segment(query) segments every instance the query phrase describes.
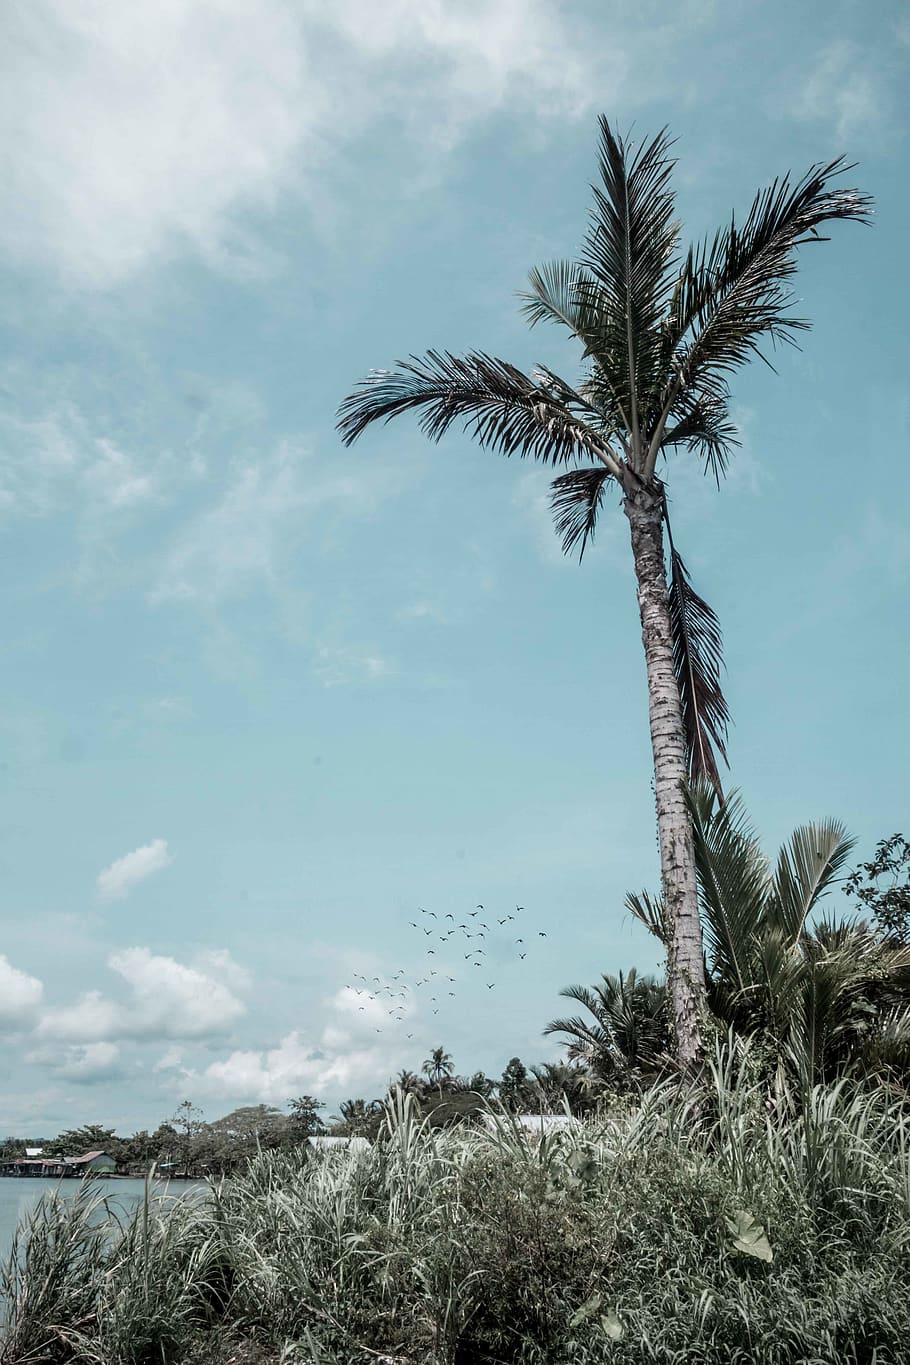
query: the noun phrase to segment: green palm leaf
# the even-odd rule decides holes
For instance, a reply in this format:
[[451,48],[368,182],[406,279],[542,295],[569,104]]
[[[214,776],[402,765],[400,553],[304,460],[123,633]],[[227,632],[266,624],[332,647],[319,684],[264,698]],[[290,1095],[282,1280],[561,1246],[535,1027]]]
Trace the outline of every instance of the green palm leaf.
[[747,992],[754,986],[756,978],[755,948],[757,935],[763,922],[769,882],[767,862],[750,827],[744,807],[737,793],[731,793],[722,804],[718,799],[716,791],[705,783],[697,783],[689,792],[689,804],[694,824],[696,865],[702,903],[703,927],[711,970],[738,992]]
[[483,447],[505,455],[531,456],[544,463],[563,464],[585,455],[602,459],[608,443],[570,408],[584,405],[580,395],[549,371],[541,371],[539,382],[506,362],[475,351],[462,358],[448,352],[429,351],[423,361],[413,357],[393,371],[374,371],[339,406],[338,427],[346,445],[352,445],[373,421],[386,421],[406,411],[421,410],[420,427],[431,440],[438,440],[457,422]]
[[799,827],[780,851],[768,905],[768,922],[779,927],[789,941],[794,941],[803,932],[807,918],[844,868],[855,841],[847,835],[845,827],[838,821],[829,820]]
[[756,195],[743,226],[737,227],[735,219],[708,244],[707,240],[689,251],[681,275],[672,367],[676,377],[703,392],[711,392],[719,382],[725,387],[725,375],[760,353],[763,338],[774,344],[793,340],[793,333],[807,328],[809,322],[789,312],[793,299],[787,284],[797,269],[796,248],[809,242],[823,240],[817,230],[824,223],[836,220],[869,222],[872,199],[851,188],[830,188],[832,179],[850,168],[842,158],[814,166],[795,184],[787,174]]

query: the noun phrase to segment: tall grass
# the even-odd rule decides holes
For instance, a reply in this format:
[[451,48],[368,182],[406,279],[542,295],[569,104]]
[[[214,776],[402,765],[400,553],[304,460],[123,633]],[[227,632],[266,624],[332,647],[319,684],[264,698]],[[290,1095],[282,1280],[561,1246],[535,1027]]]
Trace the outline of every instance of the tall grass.
[[83,1361],[98,1365],[186,1362],[208,1342],[209,1360],[228,1362],[217,1346],[227,1333],[256,1344],[262,1359],[298,1365],[340,1365],[384,1357],[403,1362],[576,1365],[645,1362],[888,1365],[910,1360],[910,1136],[906,1107],[885,1094],[836,1085],[798,1094],[753,1080],[747,1050],[722,1048],[699,1086],[664,1086],[565,1131],[538,1139],[498,1113],[489,1131],[431,1128],[401,1094],[388,1106],[379,1141],[368,1152],[330,1151],[302,1159],[286,1153],[262,1153],[247,1174],[213,1189],[204,1206],[143,1207],[135,1217],[98,1233],[87,1204],[38,1210],[5,1273],[14,1311],[2,1362]]

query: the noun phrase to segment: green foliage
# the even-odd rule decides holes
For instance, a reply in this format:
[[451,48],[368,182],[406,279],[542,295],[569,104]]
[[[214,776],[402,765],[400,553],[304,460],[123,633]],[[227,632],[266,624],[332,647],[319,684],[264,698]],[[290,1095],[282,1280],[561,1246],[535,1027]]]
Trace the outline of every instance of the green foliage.
[[[703,932],[707,957],[707,1001],[715,1021],[744,1037],[759,1036],[764,1042],[768,1076],[780,1065],[789,1068],[808,1092],[819,1079],[833,1080],[849,1071],[905,1085],[910,1075],[910,947],[860,921],[818,918],[819,907],[845,868],[853,843],[839,823],[831,820],[799,827],[780,851],[774,866],[765,858],[737,793],[721,801],[712,787],[701,783],[690,791]],[[601,1024],[606,1010],[590,991],[571,989],[599,1021],[596,1027],[574,1019],[549,1026],[571,1033],[576,1055],[609,1056],[609,1038]],[[667,942],[661,905],[648,897],[628,897],[627,906],[656,935]]]
[[910,945],[910,841],[900,834],[896,833],[889,838],[879,841],[872,860],[858,865],[846,880],[845,887],[847,894],[856,898],[867,913],[871,913],[875,923],[882,934],[902,945]]
[[[201,1202],[147,1200],[134,1217],[98,1223],[103,1210],[81,1189],[76,1201],[54,1200],[34,1213],[5,1272],[11,1325],[1,1365],[192,1365],[237,1360],[342,1365],[382,1356],[412,1365],[684,1365],[805,1365],[805,1361],[900,1365],[910,1331],[910,1111],[881,1090],[864,1092],[845,1083],[816,1086],[808,1096],[781,1077],[772,1099],[748,1044],[720,1043],[700,1082],[663,1082],[555,1134],[528,1134],[504,1108],[491,1109],[487,1127],[434,1128],[415,1096],[396,1091],[383,1111],[375,1144],[365,1152],[333,1150],[312,1159],[293,1149],[260,1150],[245,1173],[211,1188]],[[220,1353],[219,1342],[241,1337],[248,1345]]]
[[122,1140],[116,1136],[114,1129],[108,1128],[93,1124],[88,1124],[76,1129],[64,1131],[47,1145],[51,1152],[66,1155],[77,1155],[93,1150],[103,1151],[116,1158],[120,1153]]
[[563,1034],[568,1037],[568,1056],[585,1064],[594,1078],[607,1083],[615,1090],[636,1089],[653,1082],[670,1064],[670,1039],[664,986],[649,976],[639,977],[634,968],[626,975],[602,976],[603,984],[592,989],[577,985],[563,989],[560,994],[581,1004],[591,1016],[590,1020],[577,1016],[553,1020],[544,1029],[544,1034]]

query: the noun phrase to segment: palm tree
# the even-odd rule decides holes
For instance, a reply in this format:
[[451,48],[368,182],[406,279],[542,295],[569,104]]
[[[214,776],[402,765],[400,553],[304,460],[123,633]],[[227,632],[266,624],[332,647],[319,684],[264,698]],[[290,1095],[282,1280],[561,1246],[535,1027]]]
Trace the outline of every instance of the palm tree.
[[437,441],[457,422],[484,448],[565,469],[552,483],[552,508],[565,550],[585,552],[608,489],[617,488],[628,519],[646,663],[663,896],[672,930],[668,943],[668,971],[676,1048],[682,1064],[692,1064],[701,1052],[698,1016],[704,981],[692,831],[682,787],[685,776],[718,779],[716,751],[723,757],[728,713],[719,683],[720,637],[715,616],[691,586],[685,566],[670,542],[669,582],[663,541],[667,514],[663,463],[674,451],[691,451],[718,480],[737,441],[729,413],[729,376],[768,343],[788,341],[808,323],[792,314],[788,282],[796,268],[796,251],[832,219],[866,220],[871,200],[852,189],[831,189],[831,179],[846,168],[842,159],[814,166],[796,183],[786,175],[758,194],[745,218],[682,254],[671,183],[670,141],[666,131],[637,145],[615,135],[604,117],[600,121],[600,176],[579,261],[560,261],[532,271],[524,310],[531,324],[547,320],[565,327],[582,347],[583,375],[574,386],[543,365],[529,373],[479,350],[460,357],[438,349],[368,377],[340,404],[338,429],[349,446],[372,424],[416,409],[427,437]]
[[339,1109],[339,1117],[333,1125],[332,1132],[350,1135],[357,1135],[371,1128],[382,1111],[382,1103],[378,1100],[367,1101],[362,1098],[352,1098],[341,1102]]
[[429,1081],[438,1086],[440,1101],[444,1083],[454,1072],[451,1055],[446,1052],[441,1045],[433,1049],[429,1057],[425,1061],[422,1068]]
[[419,1099],[423,1098],[424,1090],[424,1083],[421,1077],[409,1069],[402,1069],[390,1086],[390,1093],[399,1088],[403,1094],[413,1094]]
[[551,1021],[544,1030],[545,1034],[564,1034],[568,1036],[568,1055],[571,1060],[582,1062],[596,1078],[615,1088],[639,1087],[653,1081],[669,1063],[671,1041],[668,1033],[666,992],[664,986],[649,976],[639,977],[634,967],[627,975],[603,976],[601,985],[591,988],[575,985],[563,989],[560,994],[581,1004],[590,1016],[590,1020],[577,1016]]
[[[780,851],[775,867],[768,863],[751,829],[740,798],[733,792],[721,803],[713,789],[701,784],[689,793],[707,958],[708,1002],[713,1015],[740,1034],[762,1036],[772,1044],[773,1056],[794,1071],[805,1092],[818,1082],[850,1071],[905,1076],[910,1059],[910,949],[874,932],[861,920],[824,918],[813,926],[810,920],[846,865],[853,843],[840,823],[831,820],[798,828]],[[666,943],[670,931],[660,902],[643,895],[626,899],[630,910]]]
[[585,1066],[558,1061],[531,1066],[538,1104],[541,1112],[561,1112],[567,1103],[572,1113],[578,1113],[590,1106],[593,1077]]

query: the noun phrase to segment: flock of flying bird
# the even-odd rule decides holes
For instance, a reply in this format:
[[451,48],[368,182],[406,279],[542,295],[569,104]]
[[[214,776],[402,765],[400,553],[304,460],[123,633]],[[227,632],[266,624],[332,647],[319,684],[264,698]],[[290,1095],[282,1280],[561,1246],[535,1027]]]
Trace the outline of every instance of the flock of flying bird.
[[[479,969],[492,967],[491,954],[501,963],[510,953],[514,960],[525,961],[529,945],[524,936],[511,937],[515,929],[521,929],[518,919],[525,907],[516,906],[514,912],[501,917],[487,914],[482,904],[466,914],[466,922],[457,923],[454,915],[448,912],[440,919],[435,912],[419,908],[418,913],[423,919],[409,922],[411,927],[424,935],[433,946],[426,945],[424,975],[408,980],[402,967],[385,982],[379,977],[355,973],[346,988],[367,1002],[381,1002],[392,1024],[402,1023],[409,1013],[409,1000],[417,1000],[416,992],[428,987],[437,994],[426,993],[434,1015],[438,1015],[442,1004],[456,996],[455,986],[459,979],[444,957],[454,949],[462,950],[469,942],[480,941],[462,954],[464,964]],[[485,980],[486,990],[493,990],[497,983]],[[368,1006],[366,1002],[357,1007],[360,1012],[366,1012]],[[538,930],[535,937],[547,938],[546,932]],[[382,1027],[374,1026],[375,1033],[383,1032]],[[509,946],[503,951],[506,939]]]

